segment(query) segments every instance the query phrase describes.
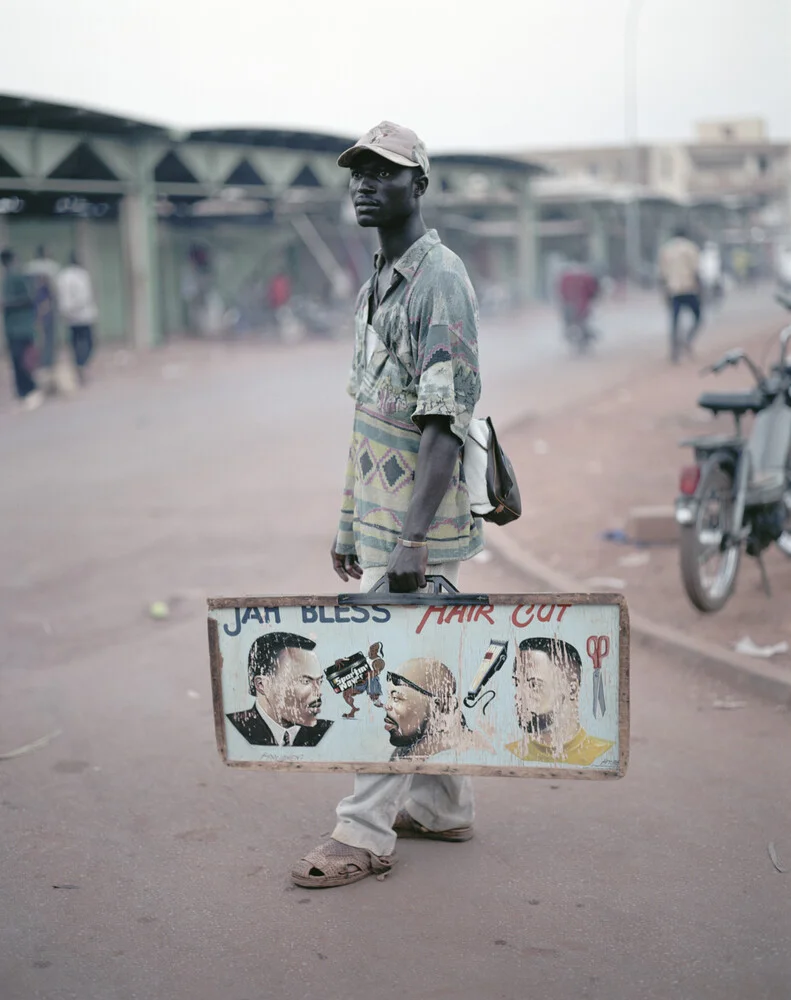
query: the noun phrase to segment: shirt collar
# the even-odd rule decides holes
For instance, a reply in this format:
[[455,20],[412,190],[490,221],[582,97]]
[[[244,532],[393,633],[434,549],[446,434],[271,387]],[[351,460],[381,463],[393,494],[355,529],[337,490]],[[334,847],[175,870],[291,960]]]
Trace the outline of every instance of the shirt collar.
[[300,728],[299,724],[286,728],[275,722],[262,708],[256,698],[255,706],[262,719],[270,729],[277,745],[282,746],[285,732],[289,733],[290,743],[292,746]]
[[529,738],[526,743],[529,749],[541,758],[554,759],[566,757],[578,749],[587,738],[587,732],[581,727],[572,739],[565,743],[559,754],[556,747],[539,743]]
[[[394,270],[401,274],[408,282],[412,279],[427,253],[435,246],[441,243],[438,233],[435,229],[429,229],[426,233],[413,243],[401,257],[394,263]],[[375,273],[379,271],[382,259],[380,250],[374,256]]]

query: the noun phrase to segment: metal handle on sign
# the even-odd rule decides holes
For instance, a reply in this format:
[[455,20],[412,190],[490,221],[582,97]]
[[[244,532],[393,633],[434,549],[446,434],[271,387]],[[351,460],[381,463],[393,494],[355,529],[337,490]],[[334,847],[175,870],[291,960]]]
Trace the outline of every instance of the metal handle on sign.
[[419,592],[397,593],[389,591],[387,577],[385,573],[368,592],[351,594],[339,594],[338,605],[367,605],[380,604],[413,606],[422,604],[439,605],[486,605],[490,603],[487,595],[460,593],[456,587],[442,575],[427,575],[426,579],[428,590]]

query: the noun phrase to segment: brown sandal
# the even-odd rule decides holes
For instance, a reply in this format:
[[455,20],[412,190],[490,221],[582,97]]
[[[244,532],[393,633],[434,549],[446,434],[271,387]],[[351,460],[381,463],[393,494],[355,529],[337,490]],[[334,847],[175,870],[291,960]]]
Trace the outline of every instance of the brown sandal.
[[405,808],[399,811],[392,828],[400,838],[415,838],[430,839],[449,842],[462,842],[470,840],[473,836],[473,827],[469,826],[439,831],[435,831],[425,827],[413,818]]
[[372,875],[376,875],[378,880],[383,880],[390,871],[396,860],[395,855],[378,856],[365,849],[350,846],[330,838],[305,856],[291,872],[292,879],[298,886],[308,888],[323,888],[347,885]]

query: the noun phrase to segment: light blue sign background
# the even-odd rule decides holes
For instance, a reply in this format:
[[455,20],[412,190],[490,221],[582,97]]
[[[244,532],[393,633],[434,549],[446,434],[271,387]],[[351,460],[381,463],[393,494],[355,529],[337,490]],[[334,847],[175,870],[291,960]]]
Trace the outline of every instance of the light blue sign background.
[[[375,707],[366,692],[355,696],[359,711],[353,719],[342,719],[349,706],[324,678],[320,717],[334,723],[315,747],[252,746],[226,718],[227,714],[252,708],[254,700],[248,689],[248,654],[254,639],[267,632],[293,632],[314,640],[322,669],[359,651],[367,655],[370,645],[381,641],[386,665],[380,676],[383,706],[388,699],[387,673],[415,656],[440,659],[455,675],[459,704],[468,692],[491,640],[508,641],[507,660],[483,689],[496,692],[494,699],[484,698],[474,708],[461,707],[468,727],[485,737],[492,749],[447,750],[425,759],[426,765],[466,765],[513,769],[568,768],[616,773],[621,751],[619,729],[619,605],[544,605],[494,604],[483,614],[477,606],[447,607],[430,610],[425,606],[287,606],[212,610],[209,617],[217,622],[221,657],[221,691],[227,762],[288,762],[342,764],[389,762],[393,751],[384,725],[385,709]],[[519,643],[530,636],[560,639],[576,647],[582,661],[579,711],[581,728],[590,736],[613,744],[588,765],[555,759],[526,762],[506,748],[523,737],[517,720],[513,666]],[[605,716],[593,717],[593,665],[586,648],[590,637],[607,636],[610,648],[601,669],[606,709]]]

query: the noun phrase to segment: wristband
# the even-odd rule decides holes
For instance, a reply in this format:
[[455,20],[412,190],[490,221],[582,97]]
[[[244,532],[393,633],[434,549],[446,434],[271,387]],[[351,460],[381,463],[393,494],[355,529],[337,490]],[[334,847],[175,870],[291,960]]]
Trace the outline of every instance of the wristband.
[[403,538],[399,538],[398,541],[402,546],[409,548],[418,548],[427,547],[427,540],[420,541],[416,541],[408,540]]

